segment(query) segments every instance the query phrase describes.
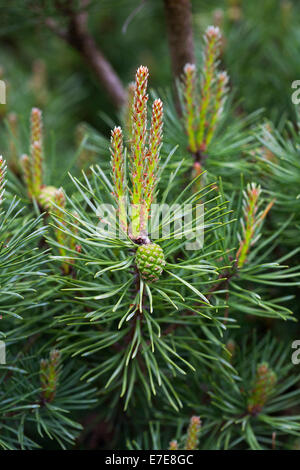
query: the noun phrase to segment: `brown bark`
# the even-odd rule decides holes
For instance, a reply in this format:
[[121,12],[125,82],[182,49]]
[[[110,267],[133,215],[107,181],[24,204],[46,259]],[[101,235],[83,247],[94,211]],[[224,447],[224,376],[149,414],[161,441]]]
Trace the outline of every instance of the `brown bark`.
[[170,51],[174,81],[181,77],[185,63],[195,63],[195,57],[192,24],[191,0],[164,0],[166,19],[168,39]]

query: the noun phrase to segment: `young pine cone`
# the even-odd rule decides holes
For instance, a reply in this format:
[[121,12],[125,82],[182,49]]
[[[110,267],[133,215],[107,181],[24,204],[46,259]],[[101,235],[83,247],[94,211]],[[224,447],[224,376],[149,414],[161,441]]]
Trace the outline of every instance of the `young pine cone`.
[[140,245],[136,253],[136,259],[135,259],[137,267],[143,279],[148,282],[154,282],[158,280],[161,274],[166,263],[165,262],[164,254],[162,248],[158,245],[154,243]]
[[43,186],[41,189],[40,193],[38,196],[38,201],[40,205],[44,210],[48,210],[51,206],[55,199],[55,195],[57,191],[57,188],[53,186]]

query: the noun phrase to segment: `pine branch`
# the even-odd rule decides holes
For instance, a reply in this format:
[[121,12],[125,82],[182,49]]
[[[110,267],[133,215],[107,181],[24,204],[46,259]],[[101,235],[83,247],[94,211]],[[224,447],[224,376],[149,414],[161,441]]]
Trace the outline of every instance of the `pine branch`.
[[51,17],[44,18],[44,22],[49,29],[75,49],[81,56],[95,74],[98,80],[102,85],[110,97],[113,103],[117,108],[121,108],[126,102],[126,92],[117,73],[96,43],[93,37],[90,33],[87,26],[88,20],[88,14],[87,9],[89,5],[89,0],[81,0],[81,10],[75,11],[72,9],[73,5],[72,3],[63,9],[63,14],[68,17],[68,25],[66,29],[61,28],[57,22]]
[[[175,84],[175,91],[176,89],[176,81],[182,74],[185,64],[190,63],[195,63],[194,42],[193,38],[191,4],[190,0],[164,0],[166,19],[168,39],[172,65],[173,77]],[[177,110],[181,115],[179,100],[177,92],[176,90],[176,104]]]

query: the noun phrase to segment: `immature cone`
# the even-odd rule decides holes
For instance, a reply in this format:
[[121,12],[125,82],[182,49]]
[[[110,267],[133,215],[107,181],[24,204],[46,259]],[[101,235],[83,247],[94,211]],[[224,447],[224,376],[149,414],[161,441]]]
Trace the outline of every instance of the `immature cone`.
[[42,129],[43,125],[42,120],[42,112],[37,108],[32,108],[31,115],[31,134],[30,139],[31,165],[32,181],[33,191],[33,195],[38,196],[42,185],[43,179],[43,146]]
[[40,191],[40,193],[38,196],[38,201],[41,207],[45,210],[49,210],[56,198],[56,194],[58,190],[56,187],[52,186],[43,186]]
[[185,450],[194,450],[197,448],[199,440],[199,436],[201,425],[201,421],[199,416],[192,416],[190,420],[190,421],[187,433],[187,438],[185,448]]
[[276,375],[272,369],[270,369],[267,363],[263,363],[257,366],[256,375],[253,388],[250,393],[248,401],[248,409],[249,413],[255,415],[261,411],[268,399],[270,394],[275,386],[277,380]]
[[50,353],[49,359],[42,359],[40,362],[40,381],[42,392],[42,396],[45,401],[50,402],[54,400],[59,382],[59,378],[61,366],[61,355],[59,350],[53,349]]
[[172,440],[171,442],[170,440],[169,446],[169,450],[179,450],[178,445],[178,444],[177,440]]
[[229,362],[232,362],[234,358],[234,356],[236,352],[236,344],[234,340],[233,339],[229,339],[226,345],[226,348],[229,353],[230,353]]
[[136,253],[136,259],[135,259],[137,267],[143,279],[148,282],[154,282],[158,280],[162,272],[165,265],[165,261],[164,254],[162,248],[158,245],[154,243],[140,245]]
[[183,95],[185,108],[184,111],[184,122],[186,131],[188,138],[189,150],[193,153],[197,152],[197,147],[195,137],[195,128],[197,123],[196,108],[197,89],[196,86],[197,81],[196,72],[196,68],[195,64],[191,64],[187,63],[184,68],[183,83]]
[[242,268],[247,260],[248,252],[257,239],[257,233],[263,221],[274,204],[275,200],[271,201],[264,210],[258,213],[261,193],[261,189],[259,185],[253,183],[247,185],[247,192],[244,193],[243,208],[242,231],[242,235],[239,248],[236,255],[238,268]]

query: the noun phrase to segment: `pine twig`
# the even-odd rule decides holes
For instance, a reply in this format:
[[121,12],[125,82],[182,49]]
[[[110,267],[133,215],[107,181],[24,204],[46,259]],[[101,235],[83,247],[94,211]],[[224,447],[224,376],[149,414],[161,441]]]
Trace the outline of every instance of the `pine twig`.
[[[164,0],[168,39],[172,65],[173,77],[175,84],[177,79],[181,77],[184,66],[188,63],[195,64],[194,42],[193,37],[191,4],[190,0]],[[178,113],[181,114],[178,93],[176,92],[175,101]]]
[[106,57],[96,43],[93,37],[88,30],[88,15],[87,8],[89,4],[89,0],[81,0],[81,9],[78,11],[72,10],[72,2],[64,12],[63,10],[64,15],[69,17],[68,27],[65,29],[61,28],[53,18],[49,17],[45,18],[44,22],[48,28],[54,32],[59,37],[79,52],[82,57],[95,74],[98,80],[103,86],[110,97],[113,103],[117,108],[121,108],[126,102],[126,92],[119,77]]

